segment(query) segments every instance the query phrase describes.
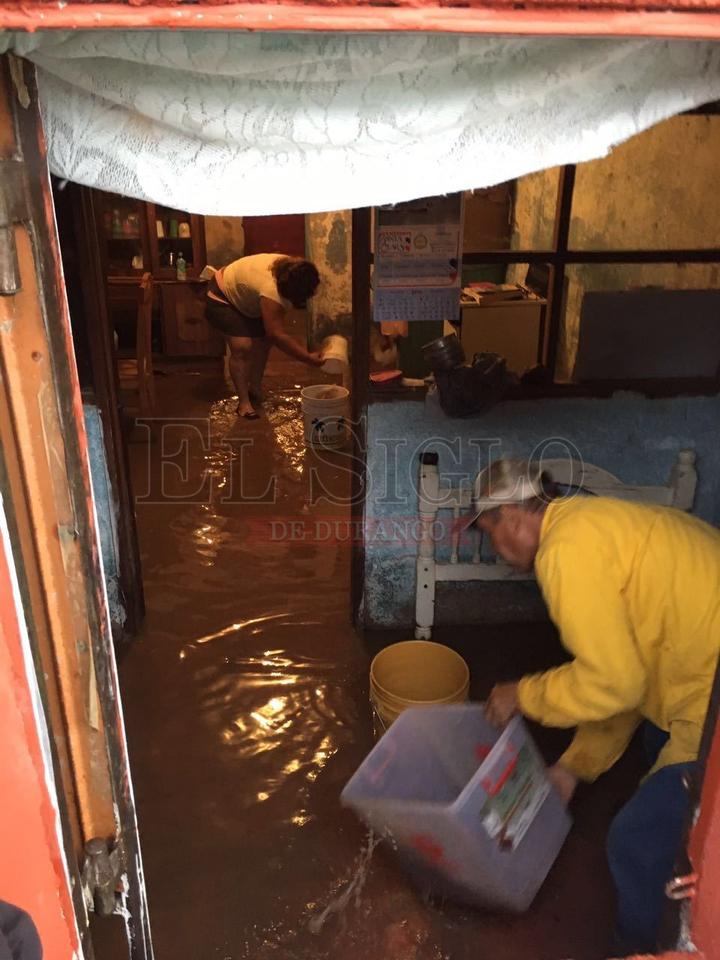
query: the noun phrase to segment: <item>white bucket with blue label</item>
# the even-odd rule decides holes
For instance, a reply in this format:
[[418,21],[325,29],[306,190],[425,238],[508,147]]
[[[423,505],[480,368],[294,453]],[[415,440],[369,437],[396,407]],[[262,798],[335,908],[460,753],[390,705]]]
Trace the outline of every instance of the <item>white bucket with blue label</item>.
[[348,438],[349,408],[349,392],[345,387],[329,384],[307,386],[301,392],[302,407],[304,422],[304,434],[306,442],[313,447],[335,449],[343,447]]

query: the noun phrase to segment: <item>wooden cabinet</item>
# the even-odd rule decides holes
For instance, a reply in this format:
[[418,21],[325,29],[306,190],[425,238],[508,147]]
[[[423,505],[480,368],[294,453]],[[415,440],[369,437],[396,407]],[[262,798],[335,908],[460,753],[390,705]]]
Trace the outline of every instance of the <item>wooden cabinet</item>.
[[101,253],[107,277],[137,277],[138,282],[144,272],[150,270],[151,257],[146,210],[146,206],[143,202],[127,198],[100,193],[98,234],[102,247]]
[[496,353],[506,358],[508,370],[520,375],[543,360],[546,300],[535,297],[527,300],[504,301],[491,304],[463,304],[461,308],[461,324],[460,339],[467,359],[471,360],[475,353],[487,352]]
[[154,204],[146,203],[147,217],[150,234],[151,268],[154,277],[158,279],[176,279],[176,259],[181,253],[187,263],[187,277],[197,277],[206,264],[204,229],[203,217]]
[[176,259],[181,252],[187,263],[187,277],[197,277],[206,263],[204,227],[204,217],[155,204],[99,192],[99,234],[105,246],[103,253],[108,276],[141,276],[143,272],[150,272],[154,279],[174,279],[176,275]]
[[224,352],[225,341],[222,335],[208,324],[205,315],[205,283],[190,280],[184,283],[175,282],[161,283],[160,288],[163,322],[164,353],[169,356],[221,356]]
[[[221,356],[224,350],[224,338],[209,326],[205,318],[205,283],[196,279],[206,264],[204,217],[160,205],[98,192],[98,234],[102,248],[101,255],[107,279],[108,311],[122,350],[134,350],[139,283],[143,273],[150,272],[154,282],[154,328],[153,349],[169,357],[194,356]],[[187,280],[178,280],[176,264],[179,253],[185,258]]]
[[[198,279],[207,261],[204,217],[160,205],[97,191],[98,233],[107,284],[108,312],[122,352],[131,354],[135,347],[136,317],[140,281],[144,272],[152,274],[154,291],[153,350],[167,357],[220,356],[224,351],[224,338],[209,326],[205,318],[205,283]],[[305,254],[305,215],[243,218],[245,254],[277,252],[301,256]],[[178,253],[186,260],[186,281],[178,280],[176,265]]]

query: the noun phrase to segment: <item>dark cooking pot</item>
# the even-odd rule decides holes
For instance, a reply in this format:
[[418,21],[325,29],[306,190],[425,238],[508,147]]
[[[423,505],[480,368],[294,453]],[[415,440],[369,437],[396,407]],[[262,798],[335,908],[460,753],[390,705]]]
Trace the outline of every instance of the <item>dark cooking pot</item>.
[[423,346],[423,356],[432,369],[444,371],[451,370],[465,362],[465,356],[462,345],[454,333],[435,340]]

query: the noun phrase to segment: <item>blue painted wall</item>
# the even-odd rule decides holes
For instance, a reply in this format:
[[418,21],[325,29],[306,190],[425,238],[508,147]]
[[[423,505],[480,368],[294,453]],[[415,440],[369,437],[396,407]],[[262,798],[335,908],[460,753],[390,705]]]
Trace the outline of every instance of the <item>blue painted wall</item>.
[[[368,426],[368,466],[370,483],[367,504],[368,531],[363,621],[367,627],[411,627],[414,623],[415,553],[411,524],[417,513],[418,454],[423,448],[438,450],[441,476],[452,475],[452,483],[469,482],[486,463],[490,448],[492,460],[502,455],[527,457],[553,437],[573,444],[585,461],[599,465],[628,483],[665,484],[680,449],[695,449],[699,479],[694,513],[720,526],[720,397],[698,397],[651,400],[632,394],[618,394],[608,399],[541,400],[503,403],[483,416],[465,420],[449,420],[430,397],[425,403],[406,401],[371,405]],[[543,618],[544,606],[534,583],[438,585],[436,622],[440,624]],[[562,445],[555,443],[546,447],[548,457],[563,456]]]
[[88,442],[90,469],[98,522],[102,562],[112,624],[114,629],[121,631],[126,619],[126,613],[119,585],[117,506],[117,499],[112,492],[107,466],[103,434],[103,427],[99,409],[91,404],[85,404],[83,408]]

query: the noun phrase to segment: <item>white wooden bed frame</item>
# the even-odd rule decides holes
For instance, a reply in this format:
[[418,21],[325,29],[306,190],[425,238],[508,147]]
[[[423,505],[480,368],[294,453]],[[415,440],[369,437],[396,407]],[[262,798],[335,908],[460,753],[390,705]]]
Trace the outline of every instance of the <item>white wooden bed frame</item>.
[[[464,533],[459,519],[470,512],[471,491],[467,486],[453,487],[441,485],[437,453],[427,452],[420,455],[419,488],[419,513],[421,524],[421,538],[418,544],[416,596],[416,620],[415,635],[417,639],[430,639],[435,618],[435,595],[437,582],[460,581],[507,581],[532,579],[532,573],[520,573],[499,560],[482,559],[482,534],[474,528]],[[666,486],[642,486],[626,484],[610,473],[596,466],[569,459],[547,460],[542,464],[554,481],[562,485],[578,487],[592,494],[612,496],[621,499],[669,506],[688,511],[693,505],[697,480],[695,451],[685,450],[679,452]],[[434,527],[440,510],[452,510],[454,520],[449,561],[439,561],[436,557]],[[460,541],[472,538],[473,552],[471,561],[461,562],[459,558]]]

